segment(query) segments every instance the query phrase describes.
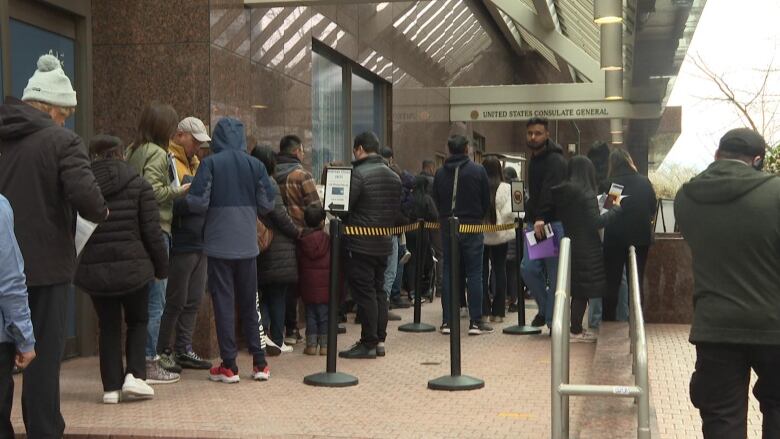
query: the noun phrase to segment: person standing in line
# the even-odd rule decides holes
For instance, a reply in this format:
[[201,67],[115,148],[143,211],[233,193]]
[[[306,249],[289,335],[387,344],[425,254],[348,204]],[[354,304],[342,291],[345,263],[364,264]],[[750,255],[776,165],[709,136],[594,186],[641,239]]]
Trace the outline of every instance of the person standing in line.
[[[168,256],[159,221],[159,209],[151,186],[131,167],[123,161],[123,146],[120,139],[113,136],[97,135],[90,142],[90,151],[93,161],[92,169],[111,213],[107,220],[99,225],[87,242],[81,254],[74,284],[90,296],[98,317],[99,336],[100,369],[104,392],[103,403],[115,404],[124,398],[152,398],[155,391],[145,382],[146,372],[144,351],[148,316],[148,285],[151,280],[167,277]],[[122,313],[126,324],[126,346],[127,368],[122,365]]]
[[[531,225],[537,239],[542,239],[544,224],[551,224],[554,235],[561,237],[564,231],[556,214],[552,193],[552,188],[562,183],[566,179],[567,167],[566,160],[563,154],[563,149],[549,138],[548,120],[543,118],[532,118],[527,123],[527,144],[531,151],[531,158],[528,164],[528,181],[529,197],[526,207],[526,222]],[[546,326],[551,327],[558,266],[558,257],[532,260],[525,254],[521,264],[521,273],[525,283],[537,303],[539,312],[534,318],[531,324],[537,327]]]
[[747,438],[748,391],[753,371],[758,377],[752,392],[759,403],[763,418],[763,439],[780,438],[780,381],[777,374],[780,369],[780,241],[780,178],[762,171],[767,149],[766,141],[752,129],[740,128],[728,131],[721,139],[713,163],[679,190],[674,203],[676,222],[691,251],[694,281],[694,313],[689,340],[696,348],[696,363],[689,387],[691,403],[701,412],[703,439]]
[[[432,292],[432,286],[433,280],[430,275],[433,268],[433,257],[431,245],[431,236],[436,233],[427,230],[417,230],[406,233],[409,246],[412,249],[417,249],[417,239],[425,239],[422,254],[420,255],[413,254],[408,263],[410,278],[416,280],[416,258],[420,257],[423,258],[423,273],[420,274],[422,281],[422,292],[412,291],[413,295],[420,294],[429,301],[433,301]],[[434,222],[438,221],[438,211],[431,195],[430,181],[425,175],[418,175],[415,179],[415,183],[412,194],[413,199],[409,214],[412,222],[421,219],[427,222]]]
[[[172,106],[153,102],[142,111],[134,141],[127,149],[125,155],[127,161],[152,187],[160,209],[160,222],[166,249],[170,249],[174,199],[183,197],[189,188],[189,183],[175,185],[174,164],[168,153],[169,143],[176,132],[179,118]],[[149,291],[146,355],[147,383],[152,384],[166,384],[178,382],[180,378],[178,374],[164,369],[160,363],[160,358],[157,354],[158,337],[166,300],[167,278],[153,280],[150,284]]]
[[[515,229],[485,233],[484,237],[483,278],[483,321],[488,317],[491,322],[502,323],[506,313],[507,279],[506,264],[509,244],[514,244],[515,234]],[[509,184],[503,181],[503,167],[500,161],[494,157],[487,157],[482,164],[487,173],[490,190],[490,208],[485,219],[487,224],[513,224],[515,216],[512,212],[511,195],[511,188]],[[495,276],[495,295],[492,301],[488,292],[491,269]]]
[[[450,334],[450,319],[460,316],[449,316],[449,300],[459,300],[461,291],[452,291],[451,282],[451,248],[448,219],[455,216],[461,224],[482,224],[490,208],[490,188],[487,174],[484,167],[471,161],[468,155],[469,141],[462,135],[452,135],[447,142],[450,155],[446,160],[444,166],[438,170],[434,179],[433,197],[438,210],[443,245],[444,269],[444,291],[442,298],[443,322],[440,329],[443,334]],[[468,335],[479,335],[493,332],[493,328],[482,321],[483,295],[483,267],[484,233],[479,233],[458,235],[461,266],[459,270],[461,289],[467,288],[468,293],[467,301],[470,321]]]
[[[518,303],[524,303],[524,289],[518,285],[522,279],[519,275],[516,246],[514,242],[509,242],[508,245],[506,269],[507,277],[507,312],[511,313],[518,312]],[[515,181],[518,177],[517,171],[511,166],[506,166],[503,171],[503,177],[505,182]],[[515,214],[512,215],[512,222],[516,218]],[[522,255],[519,256],[522,260]]]
[[624,187],[622,194],[626,197],[622,205],[624,213],[604,229],[604,256],[607,281],[607,288],[603,303],[603,321],[616,321],[619,292],[624,271],[628,265],[628,252],[630,245],[636,248],[639,279],[639,285],[642,286],[649,248],[653,241],[653,224],[657,203],[656,195],[651,183],[647,177],[638,173],[629,153],[623,149],[617,148],[610,153],[608,179],[609,184],[618,184]]
[[[339,357],[354,359],[371,359],[385,355],[385,344],[387,325],[387,297],[384,287],[385,272],[387,267],[387,257],[392,253],[392,242],[389,236],[346,236],[344,245],[346,253],[344,267],[352,296],[357,306],[362,328],[360,340],[349,349],[339,353]],[[363,132],[356,137],[353,144],[353,152],[354,158],[349,197],[349,211],[344,224],[351,226],[374,227],[391,227],[397,225],[400,212],[401,186],[400,178],[387,165],[379,153],[379,138],[372,132]]]
[[14,366],[24,370],[35,358],[35,341],[28,303],[26,281],[24,273],[24,261],[14,234],[14,223],[13,212],[7,199],[0,194],[0,328],[4,328],[0,333],[0,437],[15,437],[11,421],[14,387],[12,372]]
[[304,214],[307,227],[300,239],[298,247],[299,283],[302,295],[302,299],[306,307],[307,324],[306,329],[306,347],[303,354],[310,355],[316,355],[319,347],[319,355],[327,355],[328,308],[330,281],[330,238],[324,231],[326,214],[322,208],[315,205],[309,205],[305,210]]
[[276,159],[270,147],[256,146],[251,155],[263,163],[270,177],[270,182],[275,192],[274,209],[266,215],[263,223],[271,233],[272,239],[269,246],[257,258],[257,274],[261,306],[264,325],[270,335],[265,340],[267,355],[276,355],[293,351],[293,347],[284,343],[285,317],[286,300],[289,289],[294,288],[298,281],[298,270],[296,256],[296,246],[300,231],[289,215],[274,177],[276,173]]
[[257,257],[259,253],[257,238],[257,220],[273,210],[276,193],[264,166],[260,161],[246,153],[244,125],[237,119],[226,117],[219,120],[213,132],[212,149],[213,153],[202,162],[192,184],[192,188],[186,199],[190,211],[207,215],[204,230],[204,251],[207,256],[208,288],[212,296],[219,345],[222,362],[209,370],[209,380],[227,383],[235,383],[240,381],[237,362],[238,348],[235,336],[235,312],[239,311],[244,336],[253,360],[252,379],[262,381],[270,379],[270,372],[260,340],[260,327],[257,310]]
[[36,342],[37,359],[24,370],[22,410],[28,438],[58,438],[63,436],[65,422],[60,411],[60,366],[64,351],[67,320],[67,300],[76,266],[76,254],[73,229],[77,213],[85,219],[100,224],[108,215],[108,209],[92,172],[86,150],[79,135],[64,127],[66,119],[72,115],[77,104],[76,94],[58,59],[51,55],[43,55],[38,61],[37,68],[24,90],[22,101],[9,96],[0,108],[0,192],[7,198],[15,213],[15,234],[24,259],[29,304]]
[[621,211],[619,198],[615,207],[600,215],[596,194],[597,188],[596,171],[591,161],[586,156],[575,156],[568,162],[568,174],[566,182],[553,188],[552,193],[556,206],[557,215],[561,220],[566,237],[571,238],[571,342],[596,342],[596,335],[583,329],[583,320],[589,300],[602,297],[606,289],[606,277],[603,260],[603,250],[599,230],[620,216]]
[[[300,138],[294,135],[288,135],[281,138],[277,160],[277,173],[275,179],[279,186],[283,200],[289,214],[297,228],[302,231],[305,227],[304,210],[309,205],[322,205],[317,190],[316,184],[311,173],[305,170],[302,163],[305,157],[304,146]],[[298,328],[298,300],[299,294],[297,286],[293,286],[287,289],[287,299],[285,313],[285,320],[286,332],[284,342],[290,345],[300,343],[303,339]]]
[[[405,266],[411,257],[410,253],[406,244],[406,237],[403,233],[391,237],[393,244],[393,252],[388,259],[388,267],[385,273],[385,279],[384,288],[388,296],[388,305],[390,309],[411,307],[411,302],[401,295]],[[380,153],[389,168],[397,174],[402,182],[401,211],[406,213],[412,202],[411,193],[413,182],[413,178],[409,173],[402,170],[394,160],[394,154],[392,149],[388,147],[381,147]],[[388,310],[388,319],[395,321],[401,320],[401,316]]]
[[[171,372],[181,372],[181,368],[207,370],[213,367],[211,363],[203,359],[194,352],[192,345],[192,336],[195,329],[197,315],[205,292],[207,263],[206,257],[203,251],[203,227],[205,219],[204,215],[189,212],[186,201],[182,196],[173,201],[172,241],[169,276],[167,284],[165,306],[161,320],[157,348],[161,366]],[[194,117],[188,117],[179,122],[175,135],[168,147],[175,165],[176,177],[181,185],[190,183],[197,171],[200,162],[196,154],[202,143],[211,141],[203,121]]]

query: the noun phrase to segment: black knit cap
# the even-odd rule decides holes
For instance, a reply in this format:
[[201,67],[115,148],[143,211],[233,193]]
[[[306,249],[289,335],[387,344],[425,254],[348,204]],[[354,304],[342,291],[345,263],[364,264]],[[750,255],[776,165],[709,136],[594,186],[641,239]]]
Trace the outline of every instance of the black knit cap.
[[123,147],[122,142],[120,138],[114,136],[101,134],[95,136],[91,139],[89,148],[91,156],[102,156],[107,152],[113,149]]
[[719,151],[727,152],[741,155],[749,157],[764,156],[766,153],[767,146],[766,142],[762,136],[753,130],[746,128],[739,128],[728,131],[720,140],[719,147]]

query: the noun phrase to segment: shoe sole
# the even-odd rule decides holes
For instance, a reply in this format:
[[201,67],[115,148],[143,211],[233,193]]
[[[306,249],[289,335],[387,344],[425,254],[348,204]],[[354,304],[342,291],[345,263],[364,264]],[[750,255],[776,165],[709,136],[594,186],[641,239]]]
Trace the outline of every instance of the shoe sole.
[[256,381],[269,381],[270,377],[270,373],[269,375],[252,375],[252,379]]
[[450,335],[451,331],[450,329],[442,329],[444,330],[440,330],[441,334],[446,335]]
[[386,352],[380,352],[378,351],[376,355],[378,357],[384,357],[386,356]]
[[495,331],[476,330],[471,330],[471,328],[468,332],[468,335],[473,336],[487,334],[493,333]]
[[123,389],[122,392],[124,398],[128,397],[138,399],[150,399],[154,397],[154,393],[148,394],[150,393],[145,393],[136,389]]
[[182,364],[180,363],[183,369],[200,370],[208,370],[212,368],[214,366],[211,364],[203,364],[199,365],[194,363],[188,363]]
[[149,385],[171,384],[173,384],[179,382],[181,378],[179,376],[178,378],[171,380],[163,380],[147,379],[146,382]]
[[224,375],[209,375],[209,380],[210,380],[214,382],[220,382],[228,384],[232,384],[240,382],[240,377],[237,375],[232,378],[230,378]]

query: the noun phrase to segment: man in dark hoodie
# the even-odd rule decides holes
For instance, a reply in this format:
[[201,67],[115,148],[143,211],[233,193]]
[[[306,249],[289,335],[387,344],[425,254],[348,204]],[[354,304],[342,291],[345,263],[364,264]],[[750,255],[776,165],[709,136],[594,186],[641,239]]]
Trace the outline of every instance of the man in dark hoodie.
[[[391,236],[347,236],[345,240],[346,255],[344,269],[354,301],[356,302],[362,327],[360,340],[348,350],[338,353],[341,358],[362,359],[371,359],[385,355],[385,344],[388,317],[387,296],[384,290],[384,280],[388,256],[392,251]],[[375,227],[391,227],[397,225],[400,211],[401,182],[397,174],[390,169],[379,154],[379,141],[375,133],[365,132],[356,137],[353,144],[353,153],[354,157],[349,196],[349,211],[345,223],[352,226]]]
[[[447,142],[450,155],[445,162],[444,166],[437,171],[434,179],[433,198],[439,213],[443,245],[444,269],[443,281],[444,289],[442,296],[443,322],[440,329],[443,334],[450,334],[450,318],[459,318],[449,315],[449,300],[459,300],[462,291],[452,291],[450,274],[451,270],[451,249],[448,220],[451,216],[459,219],[460,224],[482,224],[486,215],[490,208],[490,194],[488,178],[484,167],[471,161],[468,155],[468,140],[462,135],[452,135]],[[459,235],[461,289],[467,286],[470,321],[469,335],[478,335],[493,332],[493,328],[482,322],[483,284],[483,263],[484,235],[480,233]]]
[[24,370],[22,403],[24,419],[28,438],[61,438],[66,424],[60,412],[59,379],[61,359],[65,348],[67,297],[76,267],[76,253],[74,239],[75,211],[91,222],[101,222],[108,216],[108,209],[92,172],[85,148],[79,135],[62,126],[77,105],[76,94],[57,57],[45,55],[38,60],[38,68],[29,81],[21,101],[10,96],[0,108],[0,190],[8,199],[15,213],[15,232],[25,263],[29,304],[36,342],[37,359]]
[[691,402],[700,410],[704,438],[744,438],[747,434],[748,389],[752,370],[757,374],[758,380],[753,390],[763,414],[763,438],[780,437],[780,306],[780,227],[780,178],[761,171],[766,151],[766,143],[760,135],[750,129],[733,129],[721,138],[714,162],[704,171],[682,187],[675,199],[675,216],[685,240],[691,248],[695,283],[694,296],[694,319],[689,340],[696,346],[697,361],[690,385]]
[[[560,146],[549,139],[548,120],[543,118],[532,118],[527,123],[527,144],[532,153],[528,166],[528,181],[529,199],[526,205],[525,221],[532,227],[537,239],[542,237],[544,224],[551,224],[555,235],[559,238],[563,237],[563,228],[556,215],[554,202],[552,196],[552,188],[564,182],[567,174],[567,163]],[[551,326],[558,265],[558,258],[551,258],[532,260],[524,255],[521,266],[522,278],[537,303],[539,312],[532,322],[532,326]]]
[[226,383],[234,383],[239,381],[236,359],[238,350],[235,337],[235,311],[240,312],[244,336],[253,360],[253,371],[250,377],[256,380],[269,380],[270,373],[260,341],[258,315],[256,311],[257,278],[256,259],[259,254],[256,223],[258,218],[270,212],[274,206],[275,191],[264,166],[260,161],[246,153],[246,140],[243,123],[227,116],[218,122],[213,133],[212,148],[213,154],[204,159],[199,168],[186,199],[190,212],[206,214],[204,232],[204,251],[208,258],[207,264],[208,286],[212,297],[222,364],[211,368],[209,379]]
[[[280,189],[282,197],[289,214],[296,226],[301,230],[306,228],[304,213],[306,207],[310,205],[321,206],[320,200],[312,174],[304,169],[302,162],[305,156],[303,143],[297,135],[286,135],[280,141],[275,178]],[[302,341],[297,325],[297,307],[299,294],[295,284],[287,290],[287,299],[285,313],[285,320],[286,332],[284,342],[290,346]]]

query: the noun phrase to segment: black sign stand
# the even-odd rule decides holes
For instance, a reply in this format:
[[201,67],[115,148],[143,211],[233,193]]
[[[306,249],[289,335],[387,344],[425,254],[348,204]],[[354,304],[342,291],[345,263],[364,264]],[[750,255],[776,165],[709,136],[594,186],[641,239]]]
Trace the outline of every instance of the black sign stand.
[[337,356],[337,339],[338,313],[340,302],[339,275],[341,270],[340,266],[341,240],[341,221],[337,218],[333,218],[330,223],[331,259],[328,318],[328,338],[326,371],[304,377],[304,383],[312,386],[329,387],[345,387],[358,385],[358,378],[348,374],[337,372],[336,368]]
[[449,308],[450,352],[451,374],[428,381],[428,388],[434,390],[446,390],[450,391],[465,390],[473,390],[483,388],[485,384],[483,380],[461,374],[460,318],[459,320],[460,300],[459,301],[460,282],[459,228],[459,222],[457,218],[448,219],[449,226],[450,252],[450,287],[449,292],[445,291],[443,295],[449,293]]
[[421,323],[421,298],[423,294],[422,287],[422,278],[425,265],[425,261],[423,257],[423,253],[427,242],[426,238],[428,235],[424,227],[426,223],[421,218],[418,222],[417,238],[415,252],[415,273],[414,286],[415,290],[414,307],[414,318],[413,322],[399,326],[399,331],[416,333],[427,332],[434,332],[436,328],[432,325]]

